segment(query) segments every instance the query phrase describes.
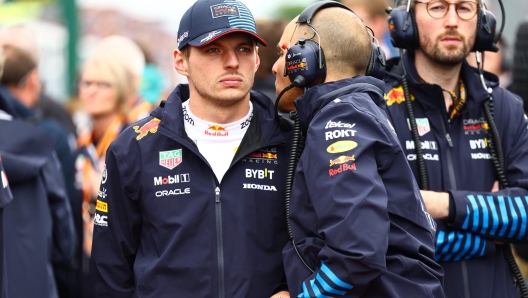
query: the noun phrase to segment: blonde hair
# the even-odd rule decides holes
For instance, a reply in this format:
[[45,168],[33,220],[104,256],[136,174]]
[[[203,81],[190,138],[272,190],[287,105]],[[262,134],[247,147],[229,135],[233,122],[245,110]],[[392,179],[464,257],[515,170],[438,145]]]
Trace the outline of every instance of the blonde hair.
[[140,78],[143,72],[145,64],[145,57],[140,47],[131,39],[127,37],[118,35],[113,35],[103,39],[93,51],[92,56],[108,56],[112,59],[116,59],[121,60],[124,65],[130,70],[135,77]]
[[101,79],[110,83],[116,90],[118,108],[121,113],[128,113],[128,101],[136,92],[136,88],[134,80],[134,75],[130,69],[120,60],[107,55],[97,55],[89,58],[85,63],[83,69],[91,66],[99,70],[101,74]]

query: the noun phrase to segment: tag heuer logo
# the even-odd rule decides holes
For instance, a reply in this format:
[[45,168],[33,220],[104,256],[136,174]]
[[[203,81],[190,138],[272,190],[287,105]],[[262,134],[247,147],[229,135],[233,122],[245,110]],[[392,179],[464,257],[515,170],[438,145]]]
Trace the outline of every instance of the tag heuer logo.
[[[429,132],[430,132],[430,125],[428,119],[429,118],[416,118],[417,129],[420,136],[422,136]],[[408,118],[407,117],[407,121],[409,129],[411,130],[411,126]]]
[[179,150],[165,151],[159,152],[159,164],[162,166],[171,170],[172,169],[179,165],[182,161],[182,149],[177,149]]

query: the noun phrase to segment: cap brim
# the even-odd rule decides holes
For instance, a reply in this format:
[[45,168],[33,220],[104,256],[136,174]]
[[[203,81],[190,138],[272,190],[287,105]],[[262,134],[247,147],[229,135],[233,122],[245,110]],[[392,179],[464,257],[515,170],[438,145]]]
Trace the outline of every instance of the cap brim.
[[266,47],[268,46],[268,43],[261,37],[253,32],[246,30],[235,28],[225,28],[223,29],[219,29],[202,35],[188,42],[189,45],[196,47],[201,47],[206,45],[218,39],[219,38],[231,33],[241,32],[242,33],[246,33],[254,37],[258,43]]

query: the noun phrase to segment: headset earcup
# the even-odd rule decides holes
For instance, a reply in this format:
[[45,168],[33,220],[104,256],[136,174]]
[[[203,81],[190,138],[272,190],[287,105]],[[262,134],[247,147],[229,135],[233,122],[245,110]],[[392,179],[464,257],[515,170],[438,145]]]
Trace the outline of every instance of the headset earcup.
[[406,6],[400,6],[395,8],[390,11],[388,21],[391,40],[392,45],[398,48],[411,50],[419,47],[419,38],[417,26],[415,20],[413,11],[411,9],[408,13]]
[[[312,40],[305,40],[303,39],[298,42],[287,51],[286,56],[286,62],[285,66],[286,72],[291,82],[293,82],[296,77],[300,75],[304,77],[306,83],[306,87],[311,87],[324,81],[326,77],[326,63],[323,51],[319,49],[319,44]],[[319,67],[319,52],[321,54],[322,68]]]
[[371,53],[369,63],[366,72],[366,76],[371,76],[381,80],[383,80],[385,75],[385,71],[386,57],[383,49],[376,44],[371,42]]
[[489,51],[498,52],[498,47],[494,42],[496,30],[496,19],[494,15],[489,11],[484,9],[483,7],[479,6],[477,17],[477,27],[475,39],[475,43],[471,51],[473,52],[477,51],[481,52],[485,51]]

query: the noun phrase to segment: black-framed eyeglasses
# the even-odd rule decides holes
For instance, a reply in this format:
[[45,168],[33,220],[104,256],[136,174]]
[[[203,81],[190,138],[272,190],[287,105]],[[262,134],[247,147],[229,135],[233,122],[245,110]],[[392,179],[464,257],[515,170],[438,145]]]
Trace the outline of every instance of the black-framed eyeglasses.
[[470,1],[463,1],[456,3],[451,3],[444,0],[433,0],[428,2],[416,1],[415,3],[423,4],[427,5],[427,11],[430,16],[434,18],[441,18],[447,14],[451,5],[455,5],[455,10],[457,14],[460,18],[464,20],[468,20],[474,17],[478,11],[478,7],[477,3]]

